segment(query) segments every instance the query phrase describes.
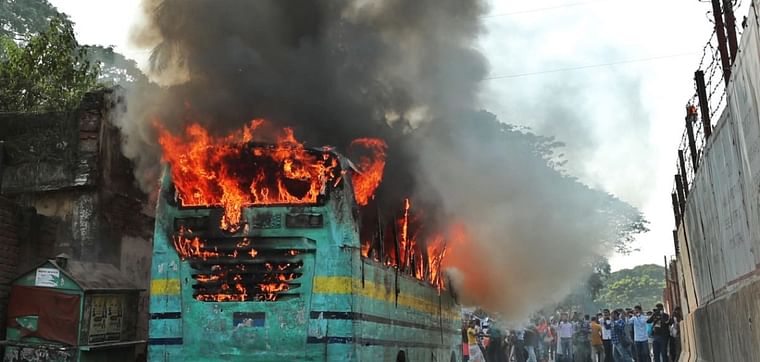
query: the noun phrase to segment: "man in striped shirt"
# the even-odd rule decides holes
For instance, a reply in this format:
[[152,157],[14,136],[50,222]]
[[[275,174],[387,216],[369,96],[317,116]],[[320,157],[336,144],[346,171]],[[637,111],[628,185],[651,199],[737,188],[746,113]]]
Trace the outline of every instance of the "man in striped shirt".
[[615,310],[612,315],[613,319],[612,338],[614,361],[617,362],[631,362],[633,359],[630,353],[630,345],[628,342],[629,337],[625,336],[626,333],[625,328],[626,324],[624,316],[621,316],[621,310]]

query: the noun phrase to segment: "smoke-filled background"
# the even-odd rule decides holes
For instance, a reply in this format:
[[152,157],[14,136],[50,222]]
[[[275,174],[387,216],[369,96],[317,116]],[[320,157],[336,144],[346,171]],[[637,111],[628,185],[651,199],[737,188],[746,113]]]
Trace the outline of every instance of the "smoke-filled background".
[[471,243],[453,245],[449,263],[456,286],[465,300],[517,320],[545,304],[559,299],[590,271],[590,263],[599,255],[607,255],[627,242],[641,220],[637,210],[603,192],[591,190],[557,168],[562,161],[552,140],[507,126],[517,120],[501,119],[481,110],[477,97],[488,69],[487,61],[475,46],[483,30],[482,17],[487,10],[484,0],[425,0],[228,1],[223,4],[196,0],[147,0],[143,2],[145,16],[132,32],[135,43],[152,51],[150,76],[165,87],[141,87],[130,90],[126,114],[119,121],[126,137],[124,152],[136,162],[138,177],[145,192],[153,192],[157,184],[160,156],[154,120],[176,132],[189,122],[198,121],[217,134],[239,128],[253,118],[265,118],[281,126],[293,126],[297,136],[313,146],[329,144],[345,150],[352,139],[359,137],[379,137],[389,144],[385,178],[377,193],[379,203],[400,205],[403,195],[426,204],[436,226],[462,222],[472,237]]

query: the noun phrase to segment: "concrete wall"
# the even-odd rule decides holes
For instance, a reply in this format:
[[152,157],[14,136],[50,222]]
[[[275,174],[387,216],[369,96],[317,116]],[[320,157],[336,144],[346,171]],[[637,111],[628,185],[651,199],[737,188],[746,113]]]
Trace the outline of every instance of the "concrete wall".
[[751,362],[760,361],[760,313],[760,280],[756,279],[750,283],[744,284],[736,291],[699,308],[688,316],[682,325],[683,337],[683,351],[681,361],[708,361],[721,362],[726,361],[739,362],[744,361]]
[[760,96],[760,26],[756,11],[760,11],[760,0],[754,0],[741,40],[740,51],[733,65],[731,82],[727,87],[727,105],[706,145],[687,200],[682,222],[677,231],[679,251],[677,268],[681,271],[680,284],[681,304],[687,316],[681,326],[683,353],[680,361],[760,361],[760,331],[753,323],[760,321],[760,224]]

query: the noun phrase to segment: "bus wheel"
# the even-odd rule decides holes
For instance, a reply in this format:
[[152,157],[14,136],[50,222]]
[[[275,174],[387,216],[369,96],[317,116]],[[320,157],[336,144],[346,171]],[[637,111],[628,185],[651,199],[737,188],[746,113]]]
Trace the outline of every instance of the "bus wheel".
[[406,355],[405,357],[405,352],[402,350],[398,352],[396,362],[407,362]]
[[456,355],[454,351],[451,352],[450,362],[457,362]]

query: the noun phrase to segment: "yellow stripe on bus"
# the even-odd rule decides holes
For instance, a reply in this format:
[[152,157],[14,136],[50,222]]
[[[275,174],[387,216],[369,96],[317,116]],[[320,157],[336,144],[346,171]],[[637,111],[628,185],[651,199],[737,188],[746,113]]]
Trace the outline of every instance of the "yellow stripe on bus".
[[176,295],[180,294],[180,279],[155,279],[151,281],[150,292],[151,295]]
[[313,289],[313,293],[328,294],[350,294],[352,290],[352,277],[330,276],[317,276],[314,278]]
[[[314,280],[313,289],[314,293],[325,294],[351,294],[353,290],[356,290],[358,295],[371,299],[377,300],[389,303],[395,303],[395,296],[392,289],[388,289],[381,285],[365,281],[363,288],[360,281],[351,277],[339,276],[317,276]],[[423,312],[435,315],[439,313],[439,304],[401,292],[398,297],[398,304]],[[461,317],[460,311],[449,309],[445,309],[441,311],[448,319],[457,320]]]
[[[313,292],[319,294],[351,294],[353,290],[356,290],[358,295],[371,299],[391,303],[395,303],[395,296],[392,289],[386,288],[385,286],[367,281],[366,280],[363,287],[361,281],[351,277],[339,276],[318,276],[314,278]],[[439,304],[401,292],[398,297],[398,304],[423,312],[434,315],[439,313]],[[180,294],[180,279],[156,279],[151,281],[150,292],[152,296],[163,295],[176,295]],[[456,320],[460,318],[460,312],[453,309],[445,309],[441,312],[449,319]]]

